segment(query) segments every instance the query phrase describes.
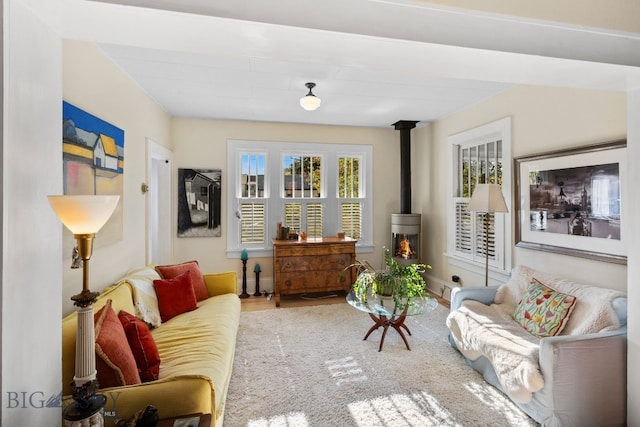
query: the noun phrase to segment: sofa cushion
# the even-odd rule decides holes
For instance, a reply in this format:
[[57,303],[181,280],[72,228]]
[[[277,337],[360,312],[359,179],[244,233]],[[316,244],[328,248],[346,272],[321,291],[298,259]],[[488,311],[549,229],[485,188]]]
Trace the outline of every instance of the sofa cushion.
[[164,279],[154,280],[154,286],[157,295],[162,322],[166,322],[177,315],[197,309],[197,302],[193,286],[191,280],[191,275],[189,271],[186,271],[181,274],[171,279]]
[[516,307],[513,318],[526,330],[533,335],[541,338],[545,337],[554,336],[560,333],[565,326],[575,305],[576,299],[575,297],[558,292],[544,285],[534,278],[528,288],[524,296]]
[[126,311],[134,314],[140,319],[147,323],[151,328],[158,327],[161,323],[161,319],[156,292],[152,281],[162,278],[153,266],[146,266],[141,268],[137,268],[130,271],[127,274],[119,283],[125,282],[131,287],[135,309],[134,311]]
[[141,383],[135,359],[130,347],[123,327],[111,305],[111,300],[108,300],[104,307],[99,310],[94,316],[95,343],[97,378],[101,388],[137,384]]
[[627,296],[624,292],[605,288],[581,284],[530,268],[526,266],[518,266],[513,272],[510,280],[499,288],[496,294],[495,304],[505,304],[505,309],[513,313],[517,304],[522,297],[534,277],[546,286],[568,295],[576,297],[576,303],[572,313],[561,335],[579,335],[617,329],[620,325],[619,319],[612,305],[612,301],[616,298]]
[[187,262],[173,265],[156,266],[155,268],[162,278],[167,279],[173,278],[187,271],[190,273],[192,283],[197,300],[200,301],[208,298],[209,296],[206,284],[205,284],[204,279],[197,260]]
[[124,311],[119,311],[118,317],[122,324],[130,347],[134,356],[140,377],[142,382],[157,380],[160,366],[160,359],[157,347],[147,324],[133,315]]

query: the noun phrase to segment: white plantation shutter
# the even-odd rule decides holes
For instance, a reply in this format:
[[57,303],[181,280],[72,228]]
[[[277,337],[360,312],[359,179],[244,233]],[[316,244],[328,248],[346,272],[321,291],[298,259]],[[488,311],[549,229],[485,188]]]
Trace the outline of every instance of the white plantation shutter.
[[265,229],[265,203],[241,203],[241,243],[245,244],[252,243],[264,243]]
[[[454,202],[455,222],[454,231],[455,235],[454,250],[455,255],[459,257],[484,263],[486,246],[485,244],[486,234],[484,213],[476,213],[468,211],[469,199],[461,199],[457,198]],[[497,266],[498,252],[502,249],[496,240],[495,227],[496,216],[493,214],[489,214],[489,229],[488,242],[489,264]]]
[[345,234],[345,235],[354,239],[360,239],[362,231],[361,226],[362,222],[361,213],[362,208],[360,203],[341,203],[341,227]]
[[[283,225],[290,228],[291,231],[300,232],[305,231],[308,237],[323,237],[323,205],[320,203],[306,203],[285,203],[285,220]],[[303,208],[306,213],[307,214],[303,215]]]
[[302,205],[299,203],[286,203],[285,206],[284,217],[284,221],[283,225],[287,227],[292,231],[298,232],[302,231]]
[[468,210],[469,199],[454,199],[455,225],[455,253],[461,256],[469,257],[473,252],[472,240],[473,230],[471,220],[471,214]]
[[[481,260],[485,260],[486,243],[486,230],[485,213],[476,213],[475,218],[475,244],[476,248],[475,252]],[[489,213],[489,220],[488,247],[489,261],[490,265],[495,263],[491,262],[496,260],[496,247],[495,224],[494,225],[495,217],[494,213]]]
[[306,230],[308,237],[318,238],[323,236],[323,205],[320,203],[308,203],[306,206],[307,210],[306,219]]
[[[485,220],[484,213],[475,213],[468,211],[469,199],[464,198],[454,200],[455,224],[455,244],[454,251],[458,256],[481,262],[485,262],[485,251],[486,247],[485,242]],[[489,244],[488,251],[490,264],[493,265],[497,255],[495,228],[495,214],[489,214]],[[472,222],[472,213],[475,219]]]

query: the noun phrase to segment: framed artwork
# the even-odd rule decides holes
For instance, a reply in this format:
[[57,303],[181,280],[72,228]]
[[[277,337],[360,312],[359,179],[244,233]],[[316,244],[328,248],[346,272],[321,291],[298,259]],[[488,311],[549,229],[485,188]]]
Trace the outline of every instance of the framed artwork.
[[[99,238],[94,239],[96,247],[107,246],[123,239],[123,207],[124,141],[124,131],[117,127],[69,103],[63,101],[63,135],[62,139],[63,153],[63,194],[68,195],[121,195],[120,200],[113,214],[98,234]],[[76,242],[71,233],[64,227],[63,238],[63,249],[65,254],[70,254]]]
[[178,173],[178,237],[221,237],[221,170],[213,169],[195,169],[179,168]]
[[625,224],[624,207],[626,196],[626,140],[620,140],[574,149],[564,150],[516,158],[514,162],[517,211],[516,232],[516,246],[620,264],[627,264],[624,230]]

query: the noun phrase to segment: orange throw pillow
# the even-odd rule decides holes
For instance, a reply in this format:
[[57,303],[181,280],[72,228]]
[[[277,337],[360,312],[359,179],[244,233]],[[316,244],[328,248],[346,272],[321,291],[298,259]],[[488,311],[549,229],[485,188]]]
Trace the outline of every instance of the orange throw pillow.
[[123,326],[111,306],[110,298],[104,307],[99,310],[94,316],[95,343],[97,378],[100,388],[128,385],[141,383],[136,362],[125,333]]
[[198,302],[209,297],[207,288],[197,260],[186,262],[181,264],[160,266],[156,266],[155,269],[163,279],[172,279],[188,270],[191,276],[191,280],[196,296]]
[[191,311],[197,309],[197,302],[189,270],[171,279],[162,279],[153,281],[158,299],[159,308],[162,322],[165,322],[176,316],[185,312]]
[[123,327],[131,349],[136,362],[141,381],[145,382],[157,380],[159,376],[160,362],[160,358],[157,346],[147,324],[133,315],[124,311],[120,311],[118,317]]

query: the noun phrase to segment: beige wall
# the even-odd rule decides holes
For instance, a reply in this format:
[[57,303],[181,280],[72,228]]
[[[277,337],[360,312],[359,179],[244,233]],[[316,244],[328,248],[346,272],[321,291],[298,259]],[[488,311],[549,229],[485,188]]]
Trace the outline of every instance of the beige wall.
[[[97,46],[91,43],[65,40],[63,44],[63,96],[64,100],[124,130],[125,142],[124,186],[122,198],[123,208],[123,239],[115,244],[101,247],[97,241],[90,264],[90,285],[92,290],[98,291],[111,284],[132,268],[144,265],[146,249],[146,198],[140,191],[140,184],[146,181],[146,137],[170,149],[170,117],[129,78],[103,55]],[[82,284],[82,269],[70,270],[70,254],[63,254],[63,310],[66,314],[73,309],[69,297],[80,291]]]
[[0,311],[2,330],[0,389],[2,393],[1,426],[33,426],[58,425],[61,415],[60,408],[46,408],[43,403],[59,393],[62,379],[60,370],[61,350],[60,320],[61,314],[61,226],[45,196],[59,193],[62,187],[60,162],[61,108],[61,40],[32,13],[20,0],[9,0],[2,3],[3,25],[3,102],[1,170],[2,194],[1,210],[2,220],[2,251]]
[[[446,233],[447,181],[451,172],[448,162],[447,136],[452,135],[508,116],[512,117],[512,153],[514,157],[624,138],[626,134],[626,97],[621,93],[525,86],[512,89],[476,106],[452,115],[416,132],[416,148],[424,163],[430,165],[430,171],[421,175],[419,182],[420,204],[426,213],[425,228],[430,231],[422,236],[428,259],[433,267],[430,280],[434,289],[439,290],[444,282],[449,282],[453,274],[460,276],[464,285],[482,284],[484,279],[480,274],[451,265],[444,255],[446,251]],[[580,282],[626,290],[626,266],[590,261],[578,258],[513,247],[513,266],[520,263],[566,277]]]
[[[637,403],[640,399],[640,367],[637,362],[640,357],[640,316],[635,308],[640,302],[640,288],[634,285],[640,281],[640,222],[636,220],[630,223],[628,234],[629,239],[628,272],[628,294],[629,301],[628,320],[628,352],[627,356],[628,366],[628,399],[627,406],[628,410],[627,425],[631,426],[640,425],[640,407]],[[640,115],[640,89],[627,93],[628,141],[628,158],[635,160],[640,159],[640,123],[637,119]],[[640,212],[640,197],[638,197],[638,190],[635,185],[631,192],[629,211],[635,213]],[[640,168],[629,168],[628,175],[629,182],[636,183],[640,182]]]
[[[358,258],[366,259],[378,266],[381,259],[380,248],[390,242],[390,214],[399,211],[399,166],[400,160],[399,135],[391,126],[387,129],[332,126],[318,126],[294,124],[184,119],[175,118],[172,123],[172,140],[175,144],[174,168],[213,168],[222,170],[223,189],[222,198],[222,236],[218,238],[174,238],[174,255],[177,262],[198,259],[204,271],[236,270],[241,275],[242,265],[238,258],[228,259],[226,253],[228,219],[226,214],[227,196],[227,139],[271,141],[282,142],[350,144],[369,144],[373,146],[373,167],[374,243],[377,250],[368,254],[358,254]],[[261,265],[260,287],[264,290],[272,290],[272,258],[251,258],[247,265],[248,290],[254,289],[254,278],[253,267],[257,261]]]

